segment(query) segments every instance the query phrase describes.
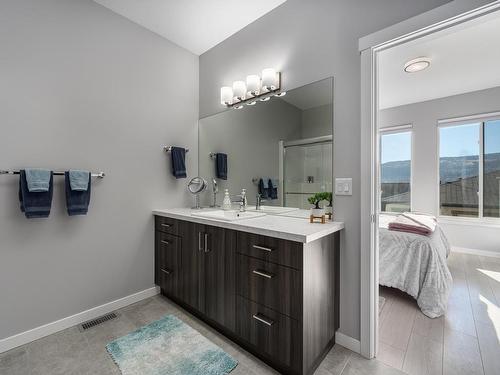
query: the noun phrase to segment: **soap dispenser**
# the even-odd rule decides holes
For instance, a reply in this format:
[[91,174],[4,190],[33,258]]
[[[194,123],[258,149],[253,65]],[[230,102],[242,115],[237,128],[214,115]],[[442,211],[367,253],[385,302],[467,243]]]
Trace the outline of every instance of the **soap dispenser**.
[[225,189],[224,192],[224,197],[222,206],[223,210],[231,210],[232,206],[228,189]]

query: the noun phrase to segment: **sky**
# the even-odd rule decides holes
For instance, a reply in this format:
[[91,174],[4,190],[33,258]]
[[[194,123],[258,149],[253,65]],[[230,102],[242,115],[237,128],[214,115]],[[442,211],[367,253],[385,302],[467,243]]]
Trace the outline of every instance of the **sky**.
[[[440,157],[453,157],[475,155],[479,155],[479,145],[480,123],[477,123],[468,125],[440,128]],[[387,134],[382,134],[381,141],[381,164],[393,161],[411,160],[411,132],[403,132],[405,133]],[[486,122],[485,131],[485,153],[500,153],[500,120]]]

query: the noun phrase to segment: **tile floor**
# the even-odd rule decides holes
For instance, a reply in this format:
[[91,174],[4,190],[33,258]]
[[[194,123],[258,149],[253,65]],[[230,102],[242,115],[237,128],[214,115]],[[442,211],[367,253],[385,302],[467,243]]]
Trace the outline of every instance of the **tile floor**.
[[[274,370],[218,333],[202,322],[179,308],[167,299],[161,296],[156,296],[119,310],[120,317],[81,333],[77,327],[73,327],[2,354],[0,354],[0,375],[11,375],[119,375],[120,372],[107,353],[105,346],[109,341],[122,336],[167,314],[173,314],[194,328],[234,357],[240,363],[230,375],[255,375],[278,374]],[[315,375],[398,375],[404,373],[376,360],[370,361],[340,346],[336,345],[327,356],[318,369]]]
[[380,314],[379,327],[380,337],[378,359],[387,364],[401,370],[410,375],[473,375],[477,374],[500,375],[500,258],[483,257],[452,252],[447,260],[453,277],[454,283],[450,296],[446,314],[440,318],[430,319],[421,313],[415,301],[410,297],[395,289],[380,287],[380,294],[386,298],[386,302]]

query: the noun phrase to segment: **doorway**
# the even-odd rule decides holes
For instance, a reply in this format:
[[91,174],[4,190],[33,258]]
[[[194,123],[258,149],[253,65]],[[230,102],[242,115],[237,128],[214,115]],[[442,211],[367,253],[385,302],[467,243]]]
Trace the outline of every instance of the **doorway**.
[[[379,106],[380,102],[379,93],[379,78],[378,73],[380,53],[389,49],[450,28],[492,14],[500,9],[499,1],[471,10],[464,9],[456,4],[452,4],[436,12],[423,15],[418,20],[414,19],[406,25],[408,32],[402,33],[405,27],[394,27],[390,33],[386,30],[378,35],[367,38],[359,44],[368,43],[365,47],[361,46],[362,54],[361,64],[362,76],[362,166],[361,173],[362,177],[361,242],[361,325],[360,351],[362,355],[368,358],[376,357],[379,341],[379,292],[378,288],[379,282],[379,239],[380,176],[379,172],[380,158]],[[445,13],[449,17],[442,17]],[[394,36],[389,39],[388,35]]]

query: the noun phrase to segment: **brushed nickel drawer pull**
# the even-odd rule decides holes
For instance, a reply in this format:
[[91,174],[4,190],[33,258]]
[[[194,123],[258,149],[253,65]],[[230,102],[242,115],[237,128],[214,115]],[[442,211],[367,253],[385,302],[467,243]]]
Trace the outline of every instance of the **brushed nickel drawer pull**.
[[162,268],[161,271],[166,274],[169,275],[173,272]]
[[163,227],[169,228],[173,225],[171,224],[169,224],[161,223],[162,228]]
[[162,243],[166,245],[170,245],[170,242],[165,240],[161,240],[161,244]]
[[259,313],[253,315],[253,318],[258,321],[263,323],[268,326],[272,326],[275,322],[272,320],[266,317]]
[[202,239],[202,232],[199,232],[198,235],[198,243],[199,247],[198,250],[201,251],[203,250],[202,243],[201,245]]
[[271,248],[265,247],[257,245],[253,245],[253,248],[269,252],[271,252],[274,250]]
[[275,276],[274,275],[261,270],[253,270],[252,272],[257,275],[260,276],[270,279],[271,279]]

